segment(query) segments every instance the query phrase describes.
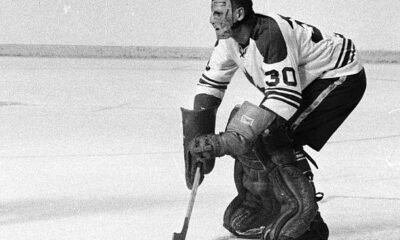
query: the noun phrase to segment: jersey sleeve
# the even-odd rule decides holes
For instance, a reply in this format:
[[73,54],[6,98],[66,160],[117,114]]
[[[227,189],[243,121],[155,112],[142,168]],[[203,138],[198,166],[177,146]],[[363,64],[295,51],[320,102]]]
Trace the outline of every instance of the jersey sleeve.
[[234,74],[238,68],[237,64],[234,61],[231,57],[228,46],[226,40],[219,40],[215,46],[211,56],[208,62],[206,67],[201,76],[197,85],[196,94],[206,94],[214,96],[218,98],[222,99],[227,88]]
[[264,41],[257,41],[257,46],[263,58],[262,68],[265,75],[264,81],[266,85],[265,90],[265,97],[262,103],[263,106],[274,112],[278,115],[287,120],[291,118],[298,109],[302,100],[301,89],[298,68],[298,62],[296,53],[297,49],[293,42],[288,42],[285,40],[291,38],[285,38],[283,34],[284,30],[280,28],[274,20],[270,22],[268,31],[266,31],[259,37]]

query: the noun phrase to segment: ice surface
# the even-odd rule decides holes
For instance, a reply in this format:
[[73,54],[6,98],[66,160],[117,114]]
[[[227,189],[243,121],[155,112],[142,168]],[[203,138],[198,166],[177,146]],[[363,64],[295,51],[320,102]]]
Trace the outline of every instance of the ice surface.
[[[0,58],[0,239],[14,240],[109,239],[171,239],[173,233],[181,230],[190,194],[184,185],[180,107],[191,107],[195,85],[205,65],[204,61],[134,60],[15,58]],[[317,161],[320,168],[314,171],[317,190],[325,193],[325,198],[320,205],[322,215],[330,227],[332,240],[400,239],[400,93],[399,65],[366,65],[368,86],[364,99],[321,152],[308,151]],[[218,160],[214,170],[199,188],[187,236],[188,240],[221,240],[230,235],[222,227],[222,218],[225,208],[235,195],[232,170],[233,162],[228,156]],[[222,131],[232,107],[244,100],[259,102],[262,97],[239,72],[230,86],[218,114],[217,131]]]

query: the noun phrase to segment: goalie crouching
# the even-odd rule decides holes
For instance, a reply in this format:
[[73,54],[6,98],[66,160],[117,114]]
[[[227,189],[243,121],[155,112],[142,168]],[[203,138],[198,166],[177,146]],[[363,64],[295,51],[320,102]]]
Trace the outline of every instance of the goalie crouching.
[[[185,147],[187,166],[187,182],[190,189],[194,178],[195,168],[199,163],[203,166],[201,170],[202,174],[211,172],[214,165],[215,158],[225,155],[230,155],[236,159],[234,174],[238,195],[230,204],[224,213],[224,227],[237,236],[249,238],[259,238],[267,240],[284,239],[304,239],[299,237],[309,234],[311,228],[318,230],[318,234],[328,235],[328,229],[318,213],[317,199],[310,174],[310,168],[305,157],[296,162],[295,148],[285,129],[285,121],[273,113],[248,102],[244,102],[240,107],[236,107],[232,112],[225,132],[218,134],[203,134],[190,140]],[[195,119],[202,119],[198,116],[203,112],[203,119],[215,119],[215,110],[193,111]],[[189,124],[185,120],[191,118],[186,115],[184,119],[184,131],[185,139],[189,140],[187,130],[192,129],[194,124]]]
[[[329,233],[327,226],[319,214],[316,195],[312,181],[313,177],[307,159],[311,160],[303,150],[303,146],[308,146],[316,151],[320,151],[329,139],[359,103],[366,89],[366,75],[364,69],[352,40],[339,33],[327,33],[310,24],[277,13],[262,14],[254,12],[252,0],[211,0],[210,22],[215,31],[217,40],[207,64],[198,81],[194,101],[194,110],[185,110],[183,116],[186,181],[188,188],[192,187],[195,167],[201,163],[202,177],[212,171],[216,157],[230,154],[235,160],[234,174],[238,195],[230,204],[224,215],[224,226],[235,235],[251,238],[260,238],[266,240],[327,240]],[[234,75],[239,69],[249,82],[262,93],[263,100],[258,106],[247,102],[233,110],[224,133],[214,134],[215,114]]]

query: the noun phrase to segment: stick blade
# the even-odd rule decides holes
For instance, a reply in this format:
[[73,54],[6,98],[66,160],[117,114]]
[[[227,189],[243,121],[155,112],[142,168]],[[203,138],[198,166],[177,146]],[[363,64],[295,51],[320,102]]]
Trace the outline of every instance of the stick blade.
[[172,240],[185,240],[185,237],[187,236],[183,235],[181,234],[183,233],[173,233],[173,237]]
[[173,236],[173,238],[171,239],[176,240],[185,240],[188,229],[189,222],[189,218],[187,217],[185,217],[184,223],[182,229],[180,233],[175,233],[174,231]]

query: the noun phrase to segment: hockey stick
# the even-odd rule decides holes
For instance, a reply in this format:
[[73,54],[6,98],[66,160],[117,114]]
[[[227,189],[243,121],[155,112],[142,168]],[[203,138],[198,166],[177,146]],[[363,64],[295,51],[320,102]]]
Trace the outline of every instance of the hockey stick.
[[173,233],[173,237],[172,240],[185,240],[188,229],[190,219],[192,211],[194,204],[195,199],[200,180],[200,166],[197,166],[194,180],[193,187],[192,187],[190,199],[183,225],[182,229],[180,233]]

